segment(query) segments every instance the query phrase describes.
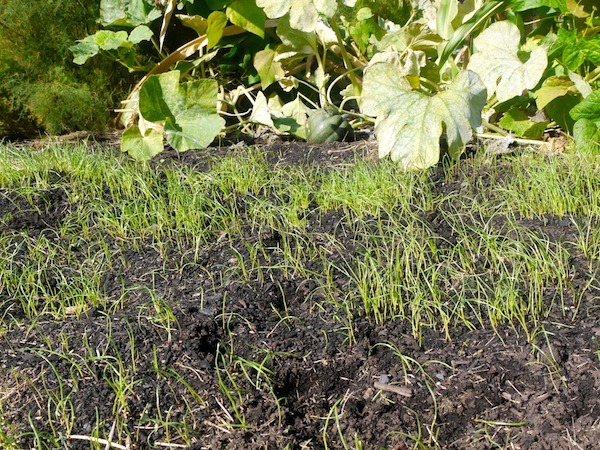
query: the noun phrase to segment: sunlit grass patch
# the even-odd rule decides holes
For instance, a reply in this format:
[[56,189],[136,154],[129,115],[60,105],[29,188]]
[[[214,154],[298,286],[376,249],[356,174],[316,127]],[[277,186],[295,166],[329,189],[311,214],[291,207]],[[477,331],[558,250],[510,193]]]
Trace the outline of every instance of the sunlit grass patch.
[[[281,393],[277,370],[293,359],[310,360],[310,355],[281,352],[264,342],[242,357],[235,327],[247,328],[252,336],[269,336],[302,326],[303,318],[288,307],[289,296],[302,296],[302,312],[321,320],[317,334],[325,348],[332,336],[342,336],[338,350],[359,344],[360,327],[406,326],[406,335],[421,345],[433,330],[452,343],[458,331],[510,330],[523,338],[558,390],[564,382],[550,345],[550,321],[576,322],[599,292],[598,267],[600,236],[597,230],[600,171],[596,159],[566,154],[552,157],[526,152],[504,157],[479,156],[448,169],[439,167],[426,172],[401,172],[392,163],[363,161],[340,167],[298,167],[273,165],[258,149],[207,159],[203,171],[181,163],[157,166],[134,163],[118,152],[85,146],[55,146],[36,151],[0,146],[0,288],[0,338],[7,340],[15,333],[28,339],[12,346],[40,362],[37,378],[15,380],[32,392],[42,411],[17,428],[10,405],[0,403],[0,442],[8,447],[23,438],[49,448],[62,445],[67,434],[99,447],[109,441],[125,446],[144,437],[168,445],[192,445],[205,423],[227,433],[258,428],[248,413],[255,395],[273,411],[273,423],[283,423],[288,399]],[[323,445],[361,448],[361,435],[350,439],[342,433],[346,403],[359,396],[351,393],[331,400],[323,420]],[[78,388],[91,382],[104,396],[109,412],[84,429],[76,429]],[[419,445],[436,445],[437,417],[403,410],[411,419],[411,430],[389,430]],[[238,290],[250,290],[274,317],[266,329],[257,330],[244,309],[227,310]],[[185,348],[190,318],[207,317],[208,329],[193,325],[190,339],[200,341],[190,354],[207,353],[209,377],[188,360],[168,361],[172,347]],[[387,348],[398,357],[406,379],[414,376],[427,390],[435,384],[424,364],[382,340],[376,348]],[[153,398],[141,412],[132,406],[150,391]],[[214,398],[199,392],[198,385],[215,387]],[[498,424],[481,421],[477,427],[489,431]],[[150,351],[138,350],[147,339],[154,340]],[[195,277],[195,285],[187,286],[187,277]],[[37,417],[52,417],[42,426]],[[52,335],[42,336],[52,323]],[[37,220],[23,221],[33,213]],[[74,351],[80,343],[85,353]]]

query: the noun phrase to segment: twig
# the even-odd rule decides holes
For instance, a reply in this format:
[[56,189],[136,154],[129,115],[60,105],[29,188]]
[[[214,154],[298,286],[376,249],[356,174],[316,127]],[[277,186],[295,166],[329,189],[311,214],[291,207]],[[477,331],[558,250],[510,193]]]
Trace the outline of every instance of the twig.
[[69,435],[67,438],[70,440],[80,440],[87,441],[109,446],[109,448],[115,448],[121,450],[130,450],[129,447],[125,446],[109,441],[105,439],[88,436],[82,435]]
[[375,382],[374,387],[381,390],[391,392],[408,398],[412,397],[412,392],[410,388],[394,385],[377,382]]
[[154,445],[159,446],[170,448],[189,448],[189,446],[180,444],[169,443],[157,441],[156,442],[155,440]]

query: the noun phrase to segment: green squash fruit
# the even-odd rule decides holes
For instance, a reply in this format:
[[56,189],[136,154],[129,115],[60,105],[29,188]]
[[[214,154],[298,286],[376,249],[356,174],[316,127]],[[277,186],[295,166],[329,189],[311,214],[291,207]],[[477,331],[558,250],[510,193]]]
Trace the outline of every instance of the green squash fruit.
[[349,122],[340,114],[336,110],[335,112],[325,109],[320,109],[313,112],[309,117],[306,124],[306,140],[311,143],[323,143],[341,141],[353,135],[353,129]]

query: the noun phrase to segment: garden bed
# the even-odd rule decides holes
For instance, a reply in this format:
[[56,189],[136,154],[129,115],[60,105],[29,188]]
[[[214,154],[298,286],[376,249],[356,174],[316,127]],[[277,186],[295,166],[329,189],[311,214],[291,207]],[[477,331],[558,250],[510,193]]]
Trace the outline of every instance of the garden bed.
[[506,448],[537,449],[593,449],[600,440],[600,282],[598,277],[600,161],[566,154],[549,157],[526,150],[500,157],[481,152],[451,168],[404,174],[388,162],[375,162],[369,142],[323,146],[277,142],[259,148],[238,146],[183,153],[164,152],[147,165],[133,163],[109,146],[53,144],[34,150],[0,145],[0,442],[4,448],[68,448],[315,449]]

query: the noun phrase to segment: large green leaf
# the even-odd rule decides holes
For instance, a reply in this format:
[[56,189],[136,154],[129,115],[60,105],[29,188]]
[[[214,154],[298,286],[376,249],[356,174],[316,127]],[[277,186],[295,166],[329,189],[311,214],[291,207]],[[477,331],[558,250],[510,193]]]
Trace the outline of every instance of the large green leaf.
[[470,71],[460,72],[447,89],[433,96],[429,96],[411,89],[410,84],[402,77],[399,68],[389,63],[384,62],[374,64],[366,72],[363,82],[363,90],[361,98],[361,111],[370,116],[376,117],[375,131],[379,142],[379,157],[391,155],[392,160],[397,161],[406,169],[423,169],[439,162],[441,134],[445,131],[450,154],[456,158],[464,149],[465,144],[472,138],[472,129],[481,125],[481,112],[486,102],[486,89],[478,75]]
[[514,11],[523,11],[543,7],[547,7],[557,9],[563,12],[567,11],[567,0],[512,0],[511,6]]
[[215,137],[222,129],[224,125],[224,120],[219,116],[215,114],[191,114],[179,116],[174,122],[171,118],[167,120],[164,128],[167,140],[171,146],[181,152],[193,149],[204,148],[211,144]]
[[600,121],[597,122],[584,118],[575,121],[573,132],[573,136],[578,150],[581,151],[595,150],[596,154],[600,152]]
[[100,22],[103,26],[114,25],[124,25],[127,21],[127,12],[129,0],[101,0],[100,5]]
[[314,32],[320,13],[328,17],[332,17],[336,11],[337,7],[337,0],[257,0],[256,4],[261,7],[269,18],[280,18],[289,12],[290,24],[293,28],[306,32]]
[[264,90],[271,84],[285,76],[285,72],[280,62],[276,61],[277,51],[270,49],[266,49],[260,51],[255,54],[253,63],[260,77],[261,82],[261,86]]
[[517,26],[510,22],[504,21],[495,23],[482,32],[474,41],[476,51],[469,62],[468,69],[474,71],[480,76],[487,88],[489,98],[495,93],[498,100],[502,102],[522,94],[525,90],[532,89],[538,84],[548,64],[547,51],[542,47],[535,48],[531,53],[528,60],[524,63],[519,57],[520,32]]
[[573,108],[570,112],[571,117],[576,120],[582,119],[586,119],[596,121],[600,121],[600,90],[598,90],[593,92],[589,95],[579,104]]
[[528,111],[521,109],[515,108],[507,111],[498,123],[505,129],[513,132],[517,135],[529,139],[540,139],[548,125],[549,121],[533,121],[529,116]]
[[168,142],[180,152],[194,148],[203,148],[209,145],[225,125],[225,121],[217,113],[216,109],[217,103],[218,85],[216,80],[202,79],[179,84],[180,71],[171,71],[158,75],[151,75],[140,90],[139,99],[139,107],[140,113],[145,120],[164,125],[164,129]]
[[177,71],[170,71],[159,75],[150,76],[146,82],[141,86],[139,97],[139,107],[141,115],[147,120],[153,122],[159,122],[164,121],[170,117],[175,117],[172,108],[181,109],[172,103],[180,101],[179,90],[179,85],[180,73]]
[[257,6],[255,0],[236,0],[228,5],[226,12],[227,17],[231,23],[259,36],[264,38],[264,32],[266,16],[263,10]]

